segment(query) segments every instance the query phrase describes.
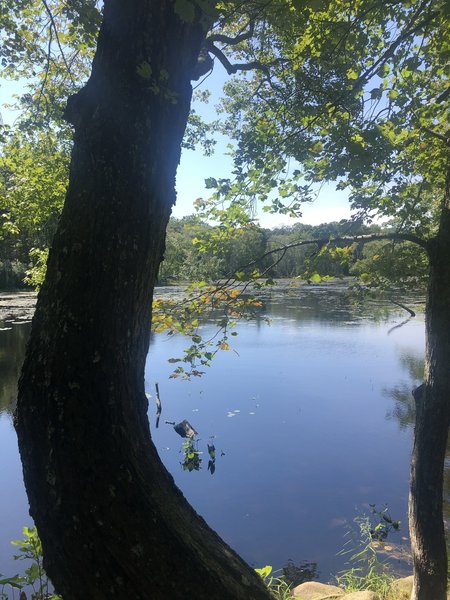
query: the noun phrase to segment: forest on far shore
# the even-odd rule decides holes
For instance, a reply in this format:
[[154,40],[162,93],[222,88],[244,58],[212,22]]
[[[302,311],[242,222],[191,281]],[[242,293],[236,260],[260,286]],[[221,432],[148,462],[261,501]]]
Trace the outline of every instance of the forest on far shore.
[[[220,244],[208,244],[208,240],[218,235],[219,227],[210,226],[195,214],[180,219],[171,217],[167,231],[166,247],[159,273],[159,283],[164,285],[182,281],[213,281],[234,276],[251,277],[256,271],[269,278],[300,278],[314,281],[326,276],[342,277],[347,276],[357,276],[364,282],[398,279],[399,275],[412,286],[421,288],[426,276],[426,258],[414,244],[408,243],[399,244],[391,240],[380,240],[370,244],[358,243],[335,243],[319,248],[315,245],[292,247],[286,253],[273,251],[305,240],[326,239],[392,231],[388,225],[365,225],[358,221],[344,220],[316,225],[299,223],[268,229],[252,223],[220,236]],[[37,240],[22,234],[3,238],[0,242],[2,249],[0,264],[0,290],[8,290],[34,287],[38,283],[47,254],[46,249],[37,248]]]
[[[369,244],[357,243],[334,243],[320,248],[316,245],[291,247],[284,254],[281,249],[304,240],[331,239],[346,236],[386,232],[391,230],[389,226],[367,225],[357,221],[345,220],[314,225],[300,223],[268,229],[252,223],[227,236],[222,236],[219,243],[210,250],[206,242],[210,236],[217,236],[217,228],[206,225],[196,215],[171,219],[168,226],[164,259],[160,267],[159,284],[168,284],[178,281],[216,280],[240,275],[244,278],[250,277],[255,270],[269,278],[300,278],[313,281],[329,275],[334,277],[357,276],[367,282],[376,279],[378,283],[395,279],[394,274],[418,288],[423,284],[427,268],[426,257],[411,243],[398,244],[390,240],[381,240]],[[281,251],[267,254],[277,248]]]

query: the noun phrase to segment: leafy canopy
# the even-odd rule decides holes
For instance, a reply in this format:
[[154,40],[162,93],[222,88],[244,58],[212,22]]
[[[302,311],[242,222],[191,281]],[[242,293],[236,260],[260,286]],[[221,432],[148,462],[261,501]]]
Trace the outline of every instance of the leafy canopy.
[[271,66],[254,71],[244,78],[235,76],[227,85],[222,109],[225,114],[224,129],[234,137],[234,178],[213,183],[214,194],[209,204],[213,214],[219,201],[246,208],[256,201],[265,203],[263,210],[299,214],[302,202],[312,200],[315,185],[326,180],[336,181],[339,188],[348,190],[352,207],[369,220],[375,216],[394,217],[399,228],[426,237],[434,232],[448,164],[449,65],[449,7],[445,1],[372,2],[359,0],[355,2],[318,2],[306,9],[298,2],[290,2],[290,17],[263,21],[255,29],[255,36],[233,49],[239,58]]

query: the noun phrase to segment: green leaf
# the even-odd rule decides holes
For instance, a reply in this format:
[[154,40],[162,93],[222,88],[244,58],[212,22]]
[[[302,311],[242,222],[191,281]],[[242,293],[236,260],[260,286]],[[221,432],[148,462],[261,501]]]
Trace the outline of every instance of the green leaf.
[[393,89],[388,92],[387,96],[390,100],[394,100],[400,95],[398,91]]
[[136,71],[138,75],[144,79],[148,80],[150,79],[152,74],[152,70],[151,65],[146,61],[145,60],[136,67]]
[[25,581],[24,578],[17,574],[15,576],[7,578],[0,579],[0,584],[1,586],[6,585],[20,589],[25,585]]
[[208,189],[216,188],[218,184],[217,180],[215,178],[211,177],[205,179],[205,187]]
[[270,576],[271,573],[273,568],[269,565],[267,565],[262,568],[256,568],[255,571],[257,573],[261,576],[262,579],[265,579]]
[[39,577],[40,573],[40,569],[37,563],[32,563],[30,567],[29,568],[25,570],[25,572],[30,583],[36,581]]

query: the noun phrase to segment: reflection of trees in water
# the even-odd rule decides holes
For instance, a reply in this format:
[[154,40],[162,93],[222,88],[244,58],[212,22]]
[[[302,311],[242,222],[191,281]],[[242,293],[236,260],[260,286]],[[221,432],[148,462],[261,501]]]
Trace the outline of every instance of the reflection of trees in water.
[[200,470],[202,462],[201,453],[198,449],[198,443],[191,439],[188,439],[183,442],[181,453],[183,454],[183,461],[184,462],[180,463],[183,469],[190,472]]
[[[188,437],[183,443],[180,452],[183,456],[183,462],[180,463],[183,469],[190,472],[195,471],[199,471],[202,467],[202,457],[203,451],[199,450],[200,439],[195,439],[197,433],[191,428],[193,435],[186,435],[178,430],[179,425],[174,428],[182,437]],[[213,475],[216,469],[216,450],[212,436],[207,444],[208,461],[207,470]],[[220,455],[224,455],[223,450]]]
[[413,428],[415,421],[415,402],[411,391],[418,386],[422,382],[424,370],[424,357],[405,352],[400,356],[400,363],[403,369],[408,375],[410,379],[408,383],[402,383],[392,388],[384,390],[384,395],[390,398],[394,401],[394,408],[386,414],[387,420],[396,420],[401,430]]
[[394,408],[386,413],[386,420],[396,420],[401,430],[405,430],[413,427],[415,419],[415,406],[413,397],[411,387],[405,384],[402,384],[391,389],[387,395],[394,401]]
[[30,327],[27,323],[22,325],[15,325],[5,331],[0,331],[0,413],[4,411],[10,412],[14,407],[17,395],[17,384],[21,369],[29,334]]
[[308,581],[312,581],[318,578],[319,574],[318,570],[318,566],[316,562],[301,561],[297,567],[290,558],[287,563],[282,569],[284,578],[287,583],[294,587]]
[[[413,429],[415,421],[415,402],[411,391],[422,382],[424,370],[424,358],[411,353],[404,352],[400,358],[400,363],[404,370],[408,375],[410,379],[409,383],[403,383],[389,389],[384,389],[384,395],[390,398],[394,401],[394,408],[385,415],[388,420],[396,420],[401,430]],[[450,439],[448,439],[444,475],[444,516],[447,532],[450,533]],[[448,541],[450,545],[450,534]]]
[[[405,310],[392,302],[388,296],[360,294],[349,288],[348,283],[334,282],[310,286],[298,283],[294,281],[289,285],[266,290],[261,294],[265,301],[265,307],[270,317],[284,317],[299,320],[313,320],[317,322],[356,322],[368,320],[377,323],[386,322],[396,315],[405,316]],[[416,311],[421,309],[423,300],[419,297],[414,299],[398,296],[408,306],[413,305]]]

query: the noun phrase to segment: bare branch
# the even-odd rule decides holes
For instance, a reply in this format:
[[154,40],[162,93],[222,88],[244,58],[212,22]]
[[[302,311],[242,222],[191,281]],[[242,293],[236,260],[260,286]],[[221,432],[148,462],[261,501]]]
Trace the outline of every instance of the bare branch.
[[235,74],[236,72],[241,71],[260,70],[264,72],[268,75],[269,73],[269,67],[272,65],[266,65],[258,61],[251,61],[247,63],[242,63],[232,64],[221,50],[208,40],[206,40],[205,45],[208,51],[212,54],[219,60],[226,70],[229,75]]
[[253,36],[254,32],[254,23],[252,20],[248,23],[249,29],[245,32],[233,37],[221,34],[214,34],[208,37],[206,41],[211,43],[215,43],[217,42],[228,45],[236,45],[243,41],[249,39]]
[[41,87],[39,93],[37,104],[37,113],[39,113],[41,103],[41,99],[44,97],[44,93],[48,78],[50,68],[51,54],[51,50],[53,35],[53,28],[54,27],[50,26],[49,31],[49,35],[47,51],[46,60],[46,66],[44,76]]
[[57,27],[55,22],[54,17],[48,5],[46,0],[41,0],[49,17],[57,42],[63,61],[65,65],[70,78],[72,84],[75,84],[70,68],[68,64],[60,41]]

